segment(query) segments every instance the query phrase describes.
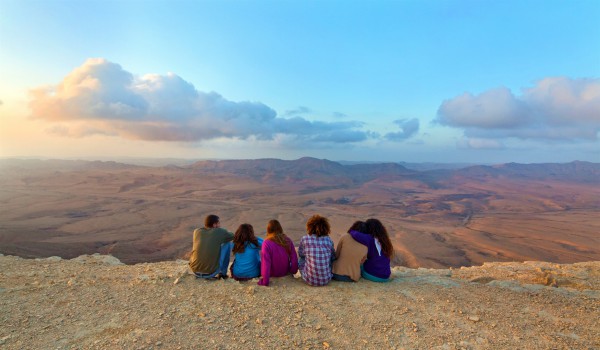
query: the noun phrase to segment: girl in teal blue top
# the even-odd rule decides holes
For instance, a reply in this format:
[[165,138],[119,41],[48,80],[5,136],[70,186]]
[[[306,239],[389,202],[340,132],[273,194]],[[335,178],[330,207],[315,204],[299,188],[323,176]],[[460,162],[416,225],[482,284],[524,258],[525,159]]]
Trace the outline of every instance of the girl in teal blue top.
[[234,279],[240,281],[252,279],[260,276],[261,262],[260,255],[263,239],[255,237],[254,231],[252,225],[248,224],[241,224],[235,233],[233,241],[234,245],[232,251],[234,254],[234,261],[231,267],[231,274]]

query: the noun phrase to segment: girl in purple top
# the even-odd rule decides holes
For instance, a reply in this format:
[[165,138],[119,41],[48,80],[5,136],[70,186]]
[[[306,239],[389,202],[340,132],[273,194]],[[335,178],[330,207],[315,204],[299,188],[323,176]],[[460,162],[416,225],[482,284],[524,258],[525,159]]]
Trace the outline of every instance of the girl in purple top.
[[391,273],[390,264],[390,260],[394,252],[393,247],[386,229],[378,219],[369,219],[365,222],[368,234],[350,230],[349,234],[358,242],[368,247],[367,259],[361,267],[361,276],[366,279],[377,282],[386,282],[390,280]]
[[261,247],[261,277],[257,285],[268,286],[270,277],[282,277],[289,274],[295,274],[298,270],[298,260],[296,251],[292,241],[284,234],[280,223],[276,220],[270,220],[267,226],[267,235]]

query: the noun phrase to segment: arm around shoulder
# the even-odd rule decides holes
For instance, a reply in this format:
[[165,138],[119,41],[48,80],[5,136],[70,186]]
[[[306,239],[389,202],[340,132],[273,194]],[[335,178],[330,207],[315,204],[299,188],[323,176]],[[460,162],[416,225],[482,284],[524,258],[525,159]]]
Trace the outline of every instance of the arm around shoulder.
[[350,231],[349,233],[355,241],[364,245],[367,246],[372,238],[372,236],[368,234],[363,233],[356,231]]

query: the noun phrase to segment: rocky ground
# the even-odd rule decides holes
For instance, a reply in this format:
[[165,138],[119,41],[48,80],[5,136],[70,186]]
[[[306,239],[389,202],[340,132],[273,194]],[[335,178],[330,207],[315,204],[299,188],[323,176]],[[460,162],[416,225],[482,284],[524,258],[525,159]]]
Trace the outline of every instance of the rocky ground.
[[392,283],[380,284],[362,280],[357,283],[332,282],[326,287],[309,287],[296,277],[274,278],[271,287],[258,287],[255,280],[241,283],[233,280],[203,281],[188,275],[186,261],[124,265],[112,256],[94,255],[65,260],[56,257],[32,260],[0,255],[0,349],[274,349],[302,348],[313,349],[600,349],[600,261],[562,265],[539,262],[513,263],[487,263],[483,266],[458,269],[424,269],[394,268]]

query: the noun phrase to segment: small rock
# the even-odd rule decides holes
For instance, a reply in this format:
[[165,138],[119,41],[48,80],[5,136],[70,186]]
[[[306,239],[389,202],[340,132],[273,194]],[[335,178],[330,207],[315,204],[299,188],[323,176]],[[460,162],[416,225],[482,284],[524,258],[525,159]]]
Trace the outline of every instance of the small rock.
[[181,279],[179,276],[177,279],[176,278],[173,284],[175,284],[175,285],[179,283],[180,283]]
[[206,317],[206,314],[202,312],[197,315],[202,318]]
[[154,344],[157,346],[161,346],[162,344],[162,342],[160,341],[158,341]]
[[330,344],[327,342],[323,342],[323,347],[326,349],[330,348]]
[[0,338],[0,345],[4,345],[6,342],[11,336],[9,336],[11,335]]
[[262,325],[263,324],[263,320],[259,318],[257,318],[256,321],[257,324],[261,324]]
[[468,320],[475,322],[479,322],[480,320],[481,319],[477,316],[468,316]]
[[320,324],[316,326],[315,329],[317,330],[321,330],[322,328],[322,327]]

